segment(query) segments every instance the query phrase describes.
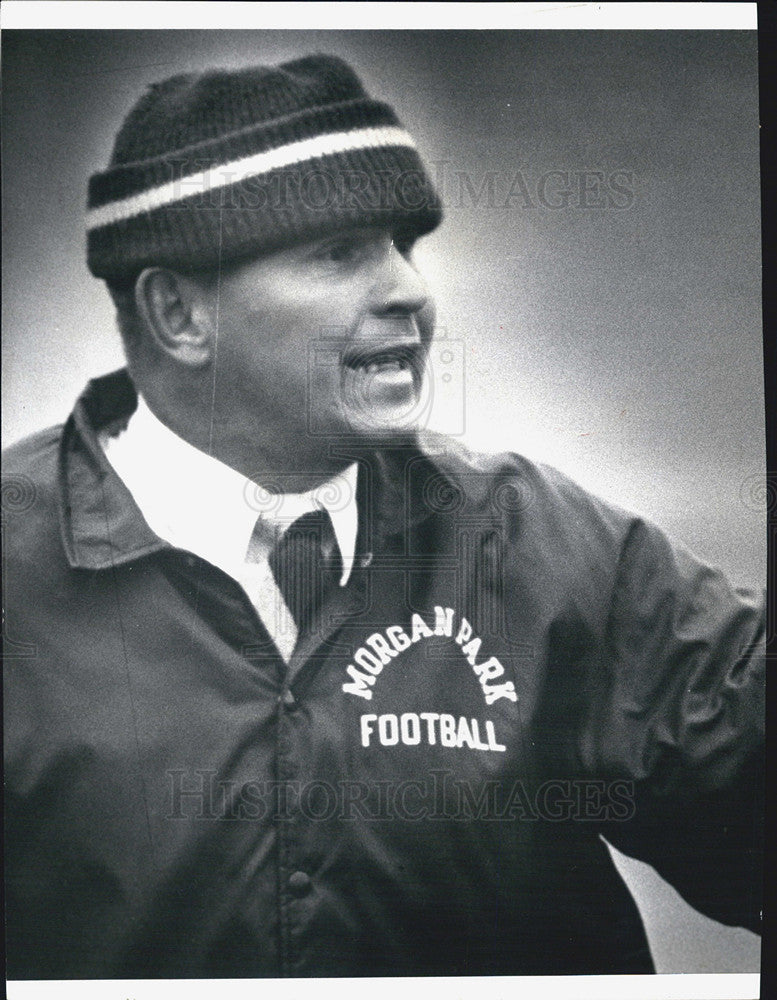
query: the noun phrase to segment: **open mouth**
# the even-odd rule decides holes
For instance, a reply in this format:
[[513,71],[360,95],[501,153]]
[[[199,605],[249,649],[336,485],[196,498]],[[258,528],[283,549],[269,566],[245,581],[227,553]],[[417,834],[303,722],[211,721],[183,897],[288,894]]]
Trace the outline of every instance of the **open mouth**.
[[420,380],[422,361],[422,348],[419,343],[384,346],[352,346],[344,352],[342,359],[344,366],[356,372],[371,376],[380,374],[407,373],[416,381]]
[[389,427],[395,430],[413,426],[423,390],[425,350],[420,342],[383,343],[362,341],[350,344],[341,355],[343,401],[350,415],[349,419],[360,427],[383,432]]

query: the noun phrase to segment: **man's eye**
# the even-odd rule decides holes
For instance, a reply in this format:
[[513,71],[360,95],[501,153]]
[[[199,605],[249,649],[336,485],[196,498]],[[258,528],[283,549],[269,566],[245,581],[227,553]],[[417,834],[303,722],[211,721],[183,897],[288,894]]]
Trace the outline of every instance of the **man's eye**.
[[359,248],[355,241],[347,240],[344,240],[331,244],[325,248],[324,255],[327,259],[336,262],[346,262],[355,258],[358,254]]
[[362,241],[352,238],[343,238],[329,241],[319,246],[315,253],[317,259],[330,263],[350,263],[358,260],[365,252],[365,247]]

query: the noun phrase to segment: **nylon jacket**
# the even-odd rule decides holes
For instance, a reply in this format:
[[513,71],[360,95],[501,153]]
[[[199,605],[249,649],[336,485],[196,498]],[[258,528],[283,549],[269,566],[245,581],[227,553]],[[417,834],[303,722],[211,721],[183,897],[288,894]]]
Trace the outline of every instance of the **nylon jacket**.
[[358,560],[349,582],[330,602],[321,631],[301,640],[287,669],[242,588],[220,569],[155,537],[97,444],[96,431],[131,414],[136,396],[125,371],[92,381],[67,422],[9,449],[4,468],[7,918],[9,979],[615,973],[653,970],[640,916],[601,838],[656,867],[694,907],[718,920],[759,930],[760,856],[764,613],[759,601],[669,542],[657,528],[591,496],[559,473],[514,455],[474,456],[448,441],[360,454]]

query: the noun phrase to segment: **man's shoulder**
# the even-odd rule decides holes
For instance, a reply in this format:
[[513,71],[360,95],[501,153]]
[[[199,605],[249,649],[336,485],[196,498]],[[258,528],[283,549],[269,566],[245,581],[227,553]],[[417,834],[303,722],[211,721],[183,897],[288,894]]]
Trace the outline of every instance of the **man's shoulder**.
[[2,455],[2,513],[7,529],[5,539],[7,556],[17,549],[23,552],[32,544],[31,533],[39,537],[42,523],[48,523],[52,531],[56,530],[58,489],[57,462],[63,425],[55,425],[28,436],[4,449]]
[[25,500],[25,495],[32,490],[37,494],[50,492],[56,485],[57,458],[64,425],[59,424],[34,433],[8,446],[2,453],[2,503],[3,513],[13,513]]
[[632,519],[633,515],[585,488],[564,472],[546,463],[535,461],[514,451],[488,452],[474,450],[454,438],[426,431],[418,439],[420,450],[440,472],[459,485],[471,499],[493,504],[498,509],[524,511],[539,504],[546,512],[554,507],[567,512],[576,511],[582,516],[586,510],[593,516],[612,518],[619,521]]
[[29,435],[3,449],[2,456],[3,478],[9,475],[35,474],[50,467],[51,462],[55,460],[64,425],[58,424]]
[[641,520],[639,516],[595,495],[563,472],[549,465],[534,461],[516,452],[491,453],[476,451],[448,438],[425,435],[419,445],[441,477],[428,492],[425,502],[458,520],[463,531],[494,527],[519,564],[546,568],[558,586],[579,587],[581,579],[608,580],[619,561],[632,529]]

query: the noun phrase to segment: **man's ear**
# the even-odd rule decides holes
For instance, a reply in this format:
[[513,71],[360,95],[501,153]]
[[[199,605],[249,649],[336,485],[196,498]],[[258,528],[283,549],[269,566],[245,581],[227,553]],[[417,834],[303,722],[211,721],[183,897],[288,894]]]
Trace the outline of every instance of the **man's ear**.
[[178,363],[190,368],[203,368],[213,359],[213,343],[212,332],[205,316],[205,310],[198,308],[198,297],[204,293],[194,281],[166,268],[152,267],[142,271],[136,280],[135,289],[136,307],[159,350]]

